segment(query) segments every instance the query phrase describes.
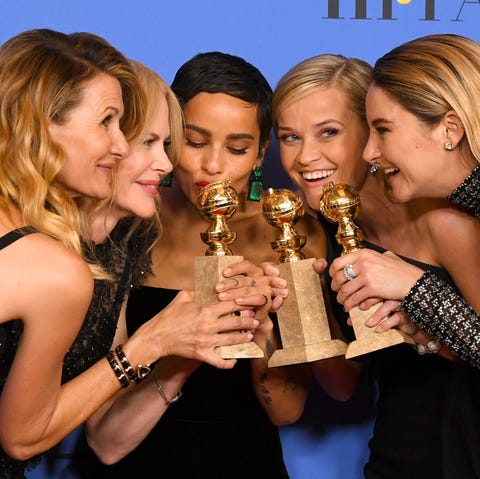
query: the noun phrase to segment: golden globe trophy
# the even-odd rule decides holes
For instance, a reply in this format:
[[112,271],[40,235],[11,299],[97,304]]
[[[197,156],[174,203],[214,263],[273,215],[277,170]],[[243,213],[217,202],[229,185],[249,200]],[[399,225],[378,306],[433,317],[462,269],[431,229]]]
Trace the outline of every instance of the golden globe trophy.
[[[201,240],[208,245],[204,257],[195,257],[195,301],[200,304],[212,304],[218,302],[217,294],[214,286],[223,279],[223,270],[229,265],[243,260],[243,256],[234,256],[229,246],[236,238],[236,233],[230,230],[226,222],[237,210],[239,201],[237,193],[228,180],[224,180],[209,184],[202,189],[198,198],[198,208],[201,213],[211,224],[207,231],[201,233]],[[258,345],[252,341],[246,343],[228,346],[219,346],[214,350],[224,359],[238,358],[257,358],[265,356]]]
[[276,241],[271,243],[272,249],[280,254],[278,267],[281,275],[288,283],[289,294],[277,312],[282,348],[275,351],[268,362],[269,367],[309,362],[336,356],[344,355],[347,349],[347,344],[340,340],[332,339],[319,275],[315,272],[312,265],[316,258],[306,259],[300,249],[306,244],[306,238],[297,234],[294,228],[295,223],[304,215],[303,203],[297,194],[287,189],[274,190],[270,188],[263,202],[263,217],[277,230]]
[[[320,202],[320,211],[331,222],[339,224],[336,236],[337,241],[342,247],[342,255],[358,250],[363,237],[362,231],[355,225],[354,220],[358,215],[360,207],[360,196],[357,189],[349,185],[330,182],[323,186],[324,193]],[[374,328],[369,327],[364,324],[383,303],[379,303],[364,312],[357,307],[352,308],[349,313],[356,339],[349,344],[346,355],[347,359],[388,347],[403,343],[415,344],[411,337],[397,329],[390,329],[381,333],[375,332]]]

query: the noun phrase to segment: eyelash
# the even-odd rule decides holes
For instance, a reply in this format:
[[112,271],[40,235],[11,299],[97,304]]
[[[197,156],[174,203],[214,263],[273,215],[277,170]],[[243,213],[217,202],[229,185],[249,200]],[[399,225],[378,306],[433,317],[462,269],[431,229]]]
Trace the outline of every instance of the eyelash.
[[[187,145],[191,147],[199,149],[206,145],[206,143],[199,142],[195,142],[189,139],[190,138],[185,138],[186,142]],[[241,149],[233,148],[228,148],[228,149],[232,154],[237,155],[243,155],[247,153],[248,147],[244,148],[239,148]]]
[[185,138],[186,142],[187,145],[192,147],[195,148],[200,148],[205,145],[205,143],[195,142],[191,141],[189,138]]
[[112,115],[109,115],[103,119],[102,124],[105,126],[109,126],[109,124],[110,124],[113,117]]

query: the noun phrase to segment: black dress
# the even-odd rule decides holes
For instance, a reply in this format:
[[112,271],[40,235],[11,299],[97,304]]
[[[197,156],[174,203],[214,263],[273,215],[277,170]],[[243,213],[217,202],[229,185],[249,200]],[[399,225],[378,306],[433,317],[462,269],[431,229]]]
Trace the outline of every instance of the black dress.
[[[169,407],[164,415],[148,436],[134,451],[112,466],[105,466],[98,461],[97,470],[89,479],[128,478],[148,478],[155,477],[173,479],[245,479],[275,479],[288,478],[284,463],[278,431],[270,422],[253,391],[249,360],[239,360],[232,370],[222,370],[203,364],[193,373],[182,388],[183,395],[179,401]],[[176,295],[177,291],[143,286],[133,290],[130,295],[127,311],[128,334],[132,334],[140,325],[166,306]]]
[[[454,479],[464,478],[472,479],[480,477],[480,407],[480,373],[469,366],[461,363],[454,363],[435,354],[419,355],[410,345],[400,345],[372,353],[371,359],[378,383],[377,417],[375,423],[373,436],[369,443],[370,457],[364,471],[366,479]],[[435,275],[443,281],[452,284],[451,279],[445,269],[402,258]]]
[[[23,329],[23,323],[19,320],[15,320],[2,323],[0,323],[0,395],[4,386],[16,352]],[[28,461],[16,461],[10,458],[0,446],[0,478],[5,479],[24,479],[24,468],[34,466],[39,460],[39,458],[34,458]],[[24,228],[11,231],[0,238],[0,250],[5,248],[14,242],[28,234],[36,232],[30,228]]]
[[[95,280],[93,298],[86,317],[76,338],[66,355],[63,362],[62,383],[74,378],[97,362],[107,354],[111,347],[116,331],[119,314],[125,295],[132,285],[137,283],[150,268],[150,259],[147,252],[156,234],[150,223],[142,223],[131,236],[130,229],[135,219],[121,220],[104,243],[95,246],[95,259],[108,271],[113,275],[113,281],[103,280]],[[22,330],[20,321],[15,321],[10,329],[8,323],[0,326],[0,360],[2,387],[14,356]],[[1,469],[0,479],[23,478],[23,469],[37,466],[40,460],[46,461],[47,469],[55,469],[55,464],[58,459],[66,460],[60,444],[47,452],[42,456],[21,464],[21,475],[9,475]],[[72,467],[84,462],[83,446],[78,445],[76,450],[71,453]],[[2,453],[0,457],[2,466],[5,460]],[[4,351],[8,351],[8,362]]]

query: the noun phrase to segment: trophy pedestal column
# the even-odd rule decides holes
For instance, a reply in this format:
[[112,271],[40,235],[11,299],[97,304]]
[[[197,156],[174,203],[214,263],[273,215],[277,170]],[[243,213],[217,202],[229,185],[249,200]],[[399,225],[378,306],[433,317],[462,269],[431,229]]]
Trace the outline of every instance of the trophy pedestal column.
[[[222,274],[223,270],[229,265],[243,260],[242,256],[227,256],[209,256],[195,257],[195,301],[200,304],[212,304],[218,302],[217,293],[215,290],[215,285],[224,278]],[[262,358],[264,354],[260,347],[252,341],[246,343],[227,346],[220,346],[215,348],[215,352],[225,359],[248,358]]]
[[415,344],[412,338],[398,329],[390,329],[381,333],[375,332],[374,328],[367,327],[365,323],[383,303],[378,303],[370,308],[369,310],[363,311],[356,307],[352,308],[349,313],[352,323],[356,339],[349,344],[345,357],[348,359],[402,343]]
[[267,363],[271,367],[310,362],[336,356],[344,355],[347,350],[347,344],[340,340],[332,339],[323,297],[322,289],[319,275],[313,270],[312,263],[316,260],[312,258],[288,263],[277,264],[281,276],[288,281],[289,293],[277,314],[282,344],[282,348],[275,351]]

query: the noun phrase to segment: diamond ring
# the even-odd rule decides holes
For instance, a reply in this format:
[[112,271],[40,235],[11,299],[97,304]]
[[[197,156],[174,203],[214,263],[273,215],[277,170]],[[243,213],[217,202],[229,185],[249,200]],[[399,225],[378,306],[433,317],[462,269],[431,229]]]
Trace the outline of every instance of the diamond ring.
[[348,281],[349,281],[357,277],[357,275],[354,270],[352,264],[347,264],[344,268],[343,270],[344,274]]

